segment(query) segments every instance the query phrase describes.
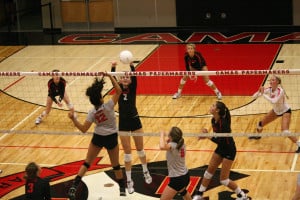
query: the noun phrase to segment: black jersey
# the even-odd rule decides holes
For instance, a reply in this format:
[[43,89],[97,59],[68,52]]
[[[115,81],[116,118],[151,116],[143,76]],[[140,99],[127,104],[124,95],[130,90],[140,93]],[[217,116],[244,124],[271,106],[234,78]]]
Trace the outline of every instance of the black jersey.
[[[119,106],[119,116],[121,119],[128,118],[132,118],[138,116],[138,112],[136,106],[136,97],[137,81],[137,77],[135,76],[131,76],[131,84],[129,84],[125,89],[124,87],[121,83],[120,86],[122,90],[122,93],[119,98],[118,102]],[[131,71],[135,71],[135,67],[132,65],[130,65]],[[115,71],[115,68],[112,68],[112,71]]]
[[[230,124],[229,122],[226,122],[226,120],[222,118],[219,119],[217,123],[213,117],[211,121],[213,130],[214,133],[231,133],[231,129]],[[232,137],[213,137],[211,140],[219,146],[226,147],[226,146],[235,147],[235,143]]]
[[194,56],[192,57],[190,57],[188,53],[185,53],[184,60],[185,60],[186,70],[189,71],[190,71],[190,66],[197,70],[202,70],[203,67],[206,66],[206,62],[204,58],[201,54],[200,52],[195,51]]
[[26,180],[25,189],[25,199],[28,200],[51,200],[50,189],[49,181],[48,180],[37,177],[37,178],[29,180]]
[[58,96],[59,96],[60,102],[64,97],[65,90],[66,84],[66,80],[61,77],[60,76],[60,80],[58,84],[55,84],[53,79],[50,79],[48,82],[48,95],[56,104],[58,103],[55,97]]

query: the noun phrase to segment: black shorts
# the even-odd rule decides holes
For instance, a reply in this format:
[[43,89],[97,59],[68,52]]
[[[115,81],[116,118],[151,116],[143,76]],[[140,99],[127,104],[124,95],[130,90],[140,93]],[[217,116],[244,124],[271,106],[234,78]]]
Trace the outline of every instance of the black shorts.
[[118,134],[116,133],[114,133],[110,135],[105,136],[99,135],[94,133],[91,141],[92,143],[93,144],[99,147],[104,147],[109,150],[113,149],[114,148],[118,145]]
[[236,147],[234,146],[224,146],[218,145],[214,152],[219,155],[223,158],[225,158],[233,161],[235,159],[236,153]]
[[182,189],[187,187],[190,181],[190,176],[188,171],[186,174],[181,176],[175,177],[170,177],[170,181],[168,185],[168,186],[177,191],[183,190]]
[[134,131],[142,128],[142,124],[140,120],[139,116],[134,116],[136,117],[128,118],[119,118],[119,131]]
[[292,113],[291,109],[290,107],[287,111],[280,115],[276,115],[279,116],[283,116],[283,114],[288,113]]

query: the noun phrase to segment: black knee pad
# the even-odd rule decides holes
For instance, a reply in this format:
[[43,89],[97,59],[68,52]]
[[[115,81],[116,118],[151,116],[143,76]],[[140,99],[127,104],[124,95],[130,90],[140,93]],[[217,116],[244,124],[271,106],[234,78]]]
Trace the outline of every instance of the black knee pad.
[[121,169],[120,165],[116,165],[118,166],[113,166],[113,170],[120,170]]
[[187,190],[185,188],[183,191],[179,193],[182,197],[186,195],[187,194]]
[[90,164],[86,162],[84,162],[83,164],[88,170],[90,168]]

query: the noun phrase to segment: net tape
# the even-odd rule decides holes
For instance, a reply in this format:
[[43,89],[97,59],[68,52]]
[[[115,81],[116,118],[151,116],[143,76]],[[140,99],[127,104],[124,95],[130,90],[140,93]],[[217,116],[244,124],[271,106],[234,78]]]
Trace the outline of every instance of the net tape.
[[138,71],[130,72],[132,71],[112,72],[34,72],[8,71],[4,71],[0,72],[0,76],[51,76],[55,75],[60,76],[101,76],[109,74],[115,76],[122,76],[126,75],[133,76],[197,76],[214,75],[218,76],[229,75],[273,75],[271,74],[278,75],[300,75],[300,69],[275,69],[273,70],[267,69],[265,70],[229,70],[207,71]]
[[[283,137],[296,136],[300,136],[300,133],[282,133],[284,132],[278,133],[269,133],[265,132],[267,133],[183,133],[184,138],[185,137],[250,137],[254,136],[255,137],[259,136],[262,137]],[[93,132],[88,132],[84,133],[77,131],[73,132],[57,131],[46,130],[48,131],[21,130],[0,130],[0,133],[11,134],[15,134],[13,133],[20,134],[38,134],[59,135],[84,135],[93,134]],[[150,136],[159,137],[160,133],[159,132],[153,133],[140,133],[123,131],[119,131],[118,134],[120,136]]]

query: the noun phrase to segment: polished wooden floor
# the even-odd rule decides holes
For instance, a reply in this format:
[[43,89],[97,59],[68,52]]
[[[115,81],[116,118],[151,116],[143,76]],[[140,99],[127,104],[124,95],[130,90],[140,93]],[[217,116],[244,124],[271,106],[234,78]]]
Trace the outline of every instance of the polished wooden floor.
[[[53,109],[47,119],[37,127],[33,122],[43,109],[41,105],[45,103],[46,91],[35,89],[32,95],[25,90],[33,85],[39,85],[41,80],[32,78],[21,82],[10,87],[11,83],[18,81],[20,77],[15,77],[7,79],[0,77],[0,88],[14,97],[0,92],[0,130],[8,130],[10,134],[3,131],[0,135],[0,167],[3,171],[1,177],[23,171],[26,164],[32,160],[43,166],[53,166],[84,159],[91,135],[78,134],[69,134],[77,131],[67,116],[68,111]],[[237,182],[241,188],[246,188],[250,191],[249,195],[255,200],[280,200],[291,199],[296,187],[296,177],[300,170],[300,162],[297,154],[292,152],[297,148],[289,139],[281,137],[265,137],[260,140],[250,140],[246,137],[236,137],[238,153],[232,170],[251,175]],[[49,71],[55,68],[64,67],[63,71],[82,71],[109,70],[109,61],[117,59],[116,53],[123,49],[129,48],[138,59],[144,59],[157,45],[145,45],[115,46],[111,45],[87,46],[42,46],[14,47],[0,47],[0,53],[7,49],[17,53],[8,56],[2,54],[3,59],[0,65],[0,71]],[[184,96],[177,100],[172,100],[171,96],[141,96],[137,98],[138,109],[141,116],[162,116],[162,118],[156,118],[142,117],[143,126],[146,133],[157,133],[163,129],[167,130],[172,126],[179,126],[186,133],[197,133],[204,127],[210,128],[210,116],[206,115],[210,105],[215,101],[215,96]],[[251,103],[251,96],[225,96],[223,100],[232,111],[232,128],[234,133],[253,133],[257,122],[271,106],[259,100]],[[212,151],[216,147],[213,143],[207,140],[198,141],[195,137],[185,137],[188,151],[187,158],[187,164],[189,169],[208,164]],[[299,134],[300,126],[299,121],[300,117],[299,104],[300,93],[296,85],[300,80],[300,76],[284,76],[283,80],[284,86],[290,97],[289,102],[293,108],[293,112],[290,130]],[[277,58],[286,60],[284,67],[281,63],[276,63],[273,68],[299,68],[298,64],[300,60],[300,45],[283,45]],[[91,79],[78,83],[75,78],[68,80],[69,85],[67,89],[76,106],[82,111],[87,111],[84,102],[82,106],[78,103],[83,100],[82,93]],[[143,138],[149,163],[165,159],[165,152],[161,152],[158,147],[159,138],[155,136]],[[213,200],[218,199],[218,192],[229,189],[222,186],[209,190],[206,194]],[[265,132],[272,133],[280,133],[280,121],[278,120],[265,128]],[[23,193],[24,188],[20,188],[6,195],[2,199],[9,199]],[[105,164],[110,162],[104,151],[99,154],[105,158],[100,162]],[[20,133],[21,130],[31,130],[36,134],[24,133]],[[86,115],[85,113],[79,113],[79,119],[83,121]],[[133,153],[133,163],[139,163],[137,156]],[[47,134],[52,131],[54,133],[60,132],[62,134]],[[121,150],[120,156],[122,164],[123,153]],[[196,116],[191,118],[178,116]],[[41,134],[44,130],[48,133]],[[47,81],[48,77],[42,80]]]

